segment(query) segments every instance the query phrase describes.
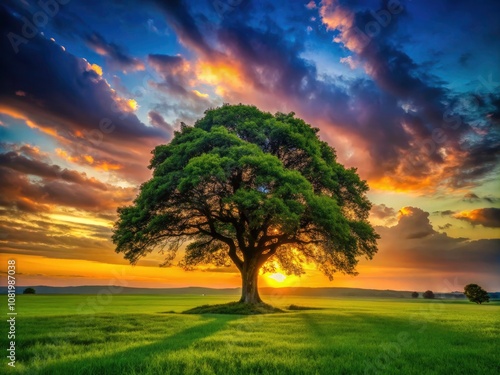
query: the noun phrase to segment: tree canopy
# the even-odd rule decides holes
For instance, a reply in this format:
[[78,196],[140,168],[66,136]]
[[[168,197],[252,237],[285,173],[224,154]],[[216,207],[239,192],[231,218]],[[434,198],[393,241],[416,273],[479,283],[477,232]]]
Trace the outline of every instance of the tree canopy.
[[28,288],[24,289],[23,294],[34,294],[36,293],[35,289],[31,287],[26,287]]
[[482,304],[484,302],[489,302],[490,298],[486,290],[483,289],[483,288],[476,284],[469,284],[464,287],[464,293],[469,300],[478,304]]
[[113,238],[117,251],[132,263],[158,248],[165,256],[164,265],[171,265],[182,244],[186,243],[184,255],[179,264],[188,270],[200,264],[212,264],[218,266],[236,265],[243,278],[242,302],[258,302],[257,277],[260,267],[270,272],[278,267],[287,274],[302,275],[304,262],[315,263],[321,271],[331,279],[336,271],[354,275],[360,255],[371,259],[377,250],[377,235],[367,219],[371,205],[365,194],[368,189],[366,182],[360,179],[354,168],[346,168],[337,162],[334,149],[318,138],[318,131],[291,113],[265,113],[252,106],[238,105],[225,105],[219,108],[207,110],[204,116],[191,127],[183,124],[170,143],[156,147],[149,168],[153,170],[153,177],[141,186],[140,193],[131,206],[118,208],[119,219],[115,224]]

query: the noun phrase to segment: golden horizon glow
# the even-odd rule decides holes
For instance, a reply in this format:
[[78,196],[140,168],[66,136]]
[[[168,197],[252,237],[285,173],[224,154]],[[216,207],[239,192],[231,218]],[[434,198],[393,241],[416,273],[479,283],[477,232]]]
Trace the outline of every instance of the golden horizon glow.
[[[212,272],[205,270],[185,271],[178,267],[161,268],[156,266],[152,266],[109,263],[85,260],[53,258],[31,255],[20,255],[8,254],[9,259],[15,259],[19,277],[18,286],[60,286],[113,285],[127,287],[152,288],[175,288],[192,287],[223,288],[241,288],[241,277],[239,272]],[[413,275],[420,270],[394,267],[380,267],[363,262],[358,268],[360,274],[356,277],[338,274],[333,281],[329,281],[319,270],[309,269],[300,277],[292,275],[287,277],[283,282],[279,282],[266,275],[259,275],[259,287],[302,287],[311,288],[324,287],[403,290],[407,291],[429,289],[442,292],[460,289],[474,274],[459,274],[452,272],[448,274],[438,271],[430,272],[414,279]],[[4,253],[2,259],[8,258]]]

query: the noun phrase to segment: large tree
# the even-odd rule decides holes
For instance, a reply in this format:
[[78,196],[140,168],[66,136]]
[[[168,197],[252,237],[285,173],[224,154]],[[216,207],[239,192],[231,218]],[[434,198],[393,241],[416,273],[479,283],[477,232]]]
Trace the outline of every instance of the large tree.
[[360,255],[371,259],[377,250],[377,235],[367,219],[371,205],[365,194],[368,189],[366,182],[361,180],[353,168],[347,169],[337,162],[334,149],[318,138],[318,130],[291,114],[261,112],[256,107],[241,105],[225,105],[219,108],[207,110],[204,117],[197,121],[193,127],[183,125],[169,144],[155,147],[149,168],[153,170],[153,177],[141,186],[140,193],[131,206],[118,208],[119,219],[115,225],[113,238],[117,252],[121,252],[133,264],[156,248],[166,256],[163,265],[171,265],[181,245],[186,244],[180,265],[188,270],[200,264],[213,264],[217,266],[230,266],[232,262],[242,274],[242,303],[261,303],[257,286],[259,270],[264,267],[268,272],[279,268],[288,274],[302,275],[304,262],[316,263],[319,269],[332,280],[335,271],[353,275]]

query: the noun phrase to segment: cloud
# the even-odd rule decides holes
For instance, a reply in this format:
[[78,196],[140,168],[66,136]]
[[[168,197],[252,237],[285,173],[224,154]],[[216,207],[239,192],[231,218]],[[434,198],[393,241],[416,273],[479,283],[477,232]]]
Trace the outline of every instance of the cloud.
[[[166,142],[170,136],[168,129],[144,125],[135,114],[136,103],[130,98],[122,98],[112,88],[107,81],[97,74],[86,60],[77,57],[64,50],[58,44],[38,34],[29,41],[29,45],[20,45],[17,55],[6,37],[0,41],[3,54],[0,64],[0,113],[23,122],[30,128],[45,133],[56,141],[73,162],[87,166],[92,165],[98,168],[114,165],[124,166],[115,171],[121,176],[141,183],[151,174],[145,167],[148,162],[150,150],[159,144]],[[22,22],[7,11],[4,7],[0,7],[0,22],[2,33],[11,31],[21,33]],[[27,94],[24,96],[15,95],[20,90]],[[92,159],[83,157],[91,155]]]
[[445,230],[451,228],[453,225],[450,223],[446,223],[446,224],[442,226],[438,226],[439,229],[441,230]]
[[396,212],[393,208],[389,207],[384,204],[381,204],[377,205],[373,205],[371,211],[371,212],[375,217],[384,219],[390,217],[395,216]]
[[150,122],[154,126],[163,128],[169,133],[169,137],[168,140],[172,139],[173,133],[173,127],[168,123],[164,120],[164,119],[158,112],[151,110],[148,114]]
[[[454,188],[471,187],[492,174],[498,163],[500,140],[497,128],[489,126],[498,123],[498,96],[492,94],[487,98],[481,93],[463,109],[459,102],[463,95],[450,89],[446,83],[431,74],[426,64],[416,61],[401,46],[401,19],[412,15],[405,10],[389,5],[397,2],[382,2],[380,9],[371,9],[362,2],[342,2],[327,0],[299,4],[303,11],[318,13],[329,31],[320,33],[321,38],[336,38],[332,49],[344,48],[350,56],[341,61],[351,64],[355,62],[367,75],[347,76],[321,73],[313,60],[306,58],[308,50],[304,17],[288,17],[286,26],[272,17],[262,18],[256,7],[253,13],[237,12],[215,23],[198,7],[183,1],[150,1],[156,8],[160,9],[181,43],[190,50],[184,56],[151,54],[147,62],[161,77],[161,82],[151,82],[152,86],[167,96],[149,108],[170,118],[177,117],[175,122],[193,120],[200,116],[206,108],[226,102],[255,104],[269,111],[295,111],[299,117],[320,128],[322,137],[337,148],[340,161],[350,166],[359,166],[360,173],[376,189],[413,190],[435,190],[439,185]],[[107,40],[99,33],[86,31],[85,39],[95,50],[116,61],[133,66],[135,61],[122,47]],[[127,113],[134,113],[126,104],[127,100],[113,99]],[[390,19],[380,21],[380,14],[388,13]],[[32,122],[41,126],[53,119]],[[24,92],[29,101],[30,92],[21,88],[16,90]],[[132,168],[120,172],[129,176]],[[125,165],[117,159],[114,164]]]
[[492,228],[500,228],[500,208],[482,208],[468,211],[462,211],[457,213],[453,215],[454,218],[466,221],[473,225],[481,225],[485,227]]
[[194,79],[189,63],[182,56],[156,55],[148,55],[148,62],[158,74],[162,77],[164,81],[160,83],[156,83],[155,87],[170,94],[189,98],[192,97],[192,93],[186,89],[189,87],[189,80]]
[[88,46],[95,52],[107,58],[111,66],[126,72],[129,71],[140,71],[145,69],[145,66],[143,62],[136,58],[132,57],[124,52],[123,48],[114,43],[107,42],[101,34],[95,32],[86,36],[85,40]]
[[485,201],[489,203],[494,203],[500,201],[500,198],[492,196],[491,195],[487,196],[480,197],[476,194],[472,192],[469,192],[464,195],[463,200],[463,201],[467,202],[472,203],[480,201]]
[[[499,149],[498,133],[490,131],[476,142],[463,142],[464,136],[472,131],[469,123],[462,119],[452,126],[450,119],[452,110],[443,103],[450,103],[451,96],[438,79],[425,72],[422,66],[391,42],[391,35],[396,29],[398,18],[405,14],[401,4],[393,1],[399,8],[391,7],[391,2],[383,2],[381,11],[354,11],[334,0],[326,0],[321,3],[320,14],[325,25],[331,30],[338,32],[334,41],[341,44],[354,53],[363,65],[366,72],[383,92],[397,101],[403,112],[398,112],[394,106],[388,117],[395,135],[383,144],[394,152],[384,154],[394,161],[392,167],[385,162],[383,168],[396,171],[398,177],[430,182],[430,176],[441,175],[433,180],[445,181],[453,187],[472,186],[477,181],[491,173],[498,164]],[[406,141],[407,147],[401,147]],[[391,181],[397,185],[400,181]],[[389,111],[390,105],[385,106]]]
[[[385,273],[400,272],[422,282],[422,289],[431,287],[436,284],[441,290],[446,286],[444,281],[449,280],[459,279],[464,285],[472,280],[496,288],[500,263],[500,239],[470,240],[466,238],[454,238],[434,230],[428,219],[429,214],[419,208],[413,207],[406,207],[401,209],[398,223],[392,227],[382,226],[375,227],[381,238],[378,242],[379,251],[371,261],[361,263],[371,270],[381,270]],[[359,277],[364,277],[362,272]]]
[[399,212],[399,218],[397,226],[400,231],[401,235],[408,239],[417,239],[426,237],[437,233],[433,228],[428,219],[429,215],[430,214],[416,207],[403,207]]
[[312,9],[316,9],[317,8],[316,4],[314,0],[310,0],[309,3],[308,3],[305,5],[307,9],[312,10]]
[[57,165],[50,165],[45,163],[39,159],[33,158],[28,158],[13,151],[5,153],[0,153],[0,163],[5,167],[15,170],[24,174],[38,176],[48,179],[53,179],[60,178],[64,181],[92,187],[102,190],[107,190],[106,185],[95,178],[90,178],[85,175],[87,174],[62,168]]
[[192,122],[201,116],[206,109],[215,106],[214,102],[210,99],[208,94],[200,92],[201,87],[199,78],[192,64],[182,56],[178,55],[173,56],[160,54],[152,54],[148,56],[148,63],[158,74],[161,78],[161,82],[149,81],[150,85],[168,98],[168,103],[164,100],[155,107],[155,111],[170,112],[178,117],[176,122]]
[[135,188],[121,188],[110,186],[105,186],[105,190],[92,188],[96,184],[82,183],[72,183],[68,182],[63,179],[55,179],[51,178],[35,181],[31,179],[26,175],[4,166],[0,167],[0,177],[3,183],[0,189],[2,196],[0,199],[0,205],[9,209],[14,208],[21,211],[32,212],[42,212],[51,210],[52,207],[61,206],[80,209],[92,212],[114,212],[118,206],[131,202],[134,196]]
[[[366,39],[366,27],[373,27],[374,13],[367,10],[355,11],[332,0],[320,2],[319,11],[323,22],[335,37],[335,41],[353,53],[345,63],[355,62],[366,71],[367,76],[356,78],[319,74],[315,63],[303,57],[306,49],[302,41],[307,39],[305,29],[291,26],[293,37],[283,37],[291,33],[269,17],[257,24],[244,14],[236,12],[219,24],[208,26],[205,19],[193,15],[182,1],[160,6],[167,13],[167,21],[173,28],[181,41],[197,55],[189,62],[178,56],[165,57],[163,62],[150,60],[165,81],[156,84],[156,88],[180,95],[193,95],[193,83],[212,86],[223,102],[238,103],[250,103],[269,111],[294,111],[300,117],[320,128],[322,137],[337,148],[340,161],[350,166],[359,166],[360,173],[374,188],[404,191],[426,189],[434,192],[440,185],[453,188],[477,185],[479,181],[490,175],[498,163],[499,147],[497,133],[486,126],[493,120],[485,115],[481,124],[481,137],[472,137],[469,133],[477,131],[470,126],[468,118],[460,118],[458,129],[453,121],[457,121],[456,94],[445,87],[446,83],[429,73],[425,65],[417,63],[395,42],[399,17],[405,17],[406,11],[391,5],[392,14],[387,25],[378,25],[379,31]],[[477,108],[468,107],[464,112],[478,117]],[[384,2],[380,11],[386,10],[390,3]]]
[[355,69],[358,67],[358,63],[354,60],[352,56],[348,56],[343,58],[342,59],[341,57],[339,61],[344,64],[347,64],[351,69]]
[[181,43],[190,48],[202,54],[210,55],[214,52],[205,39],[194,17],[190,13],[184,1],[180,0],[160,1],[162,0],[152,0],[163,12],[169,25],[173,28]]
[[114,254],[110,240],[111,230],[111,222],[116,219],[116,208],[130,203],[137,192],[136,188],[114,186],[100,181],[83,173],[58,166],[50,161],[48,155],[29,145],[4,145],[3,148],[10,150],[0,154],[0,225],[0,241],[3,251],[13,254],[41,255],[46,257],[97,260],[102,262],[121,263],[121,258]]
[[[217,32],[219,44],[228,56],[231,63],[213,61],[209,62],[214,68],[208,72],[217,72],[220,80],[207,81],[217,86],[216,92],[220,92],[225,101],[237,102],[242,101],[252,102],[270,111],[291,109],[309,122],[321,128],[323,137],[340,150],[339,155],[350,153],[356,155],[347,163],[361,166],[362,175],[371,179],[387,175],[394,176],[400,152],[410,147],[411,138],[398,123],[400,117],[405,112],[397,106],[397,99],[386,95],[371,81],[360,79],[344,82],[321,78],[318,74],[315,66],[308,61],[300,57],[303,47],[297,39],[293,42],[283,40],[280,30],[274,25],[267,30],[262,30],[239,24],[231,24]],[[207,74],[211,79],[214,74]],[[418,182],[413,185],[418,189]],[[203,79],[204,73],[198,76]]]
[[450,216],[454,214],[456,212],[452,210],[444,210],[442,211],[435,211],[434,214],[440,214],[442,216]]
[[[50,258],[79,260],[79,259],[99,261],[104,263],[127,264],[120,255],[114,253],[112,244],[110,240],[111,232],[110,228],[99,227],[92,225],[79,224],[63,225],[50,217],[23,213],[23,215],[11,214],[11,220],[3,220],[0,216],[0,231],[3,235],[0,241],[3,251],[12,254],[34,255]],[[15,225],[11,222],[13,218],[17,219]]]
[[465,194],[463,198],[464,201],[472,202],[480,200],[479,196],[474,193],[470,192],[469,192]]
[[14,210],[34,213],[52,211],[60,206],[75,208],[92,212],[109,213],[114,213],[117,207],[131,201],[135,192],[136,188],[123,188],[104,183],[93,177],[89,177],[84,173],[64,168],[50,162],[48,156],[42,153],[35,148],[28,145],[10,147],[11,151],[0,153],[0,179],[2,183],[0,187],[0,205],[9,211]]

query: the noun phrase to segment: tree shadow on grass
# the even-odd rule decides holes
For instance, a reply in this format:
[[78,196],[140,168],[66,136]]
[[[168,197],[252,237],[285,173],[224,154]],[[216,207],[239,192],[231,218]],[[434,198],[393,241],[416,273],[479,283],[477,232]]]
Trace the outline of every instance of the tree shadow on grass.
[[206,316],[203,320],[207,321],[181,331],[150,344],[140,346],[136,346],[108,355],[66,361],[62,360],[60,362],[43,367],[36,373],[43,374],[82,374],[139,374],[147,370],[151,358],[160,353],[165,355],[181,350],[186,349],[198,340],[203,339],[216,333],[224,329],[229,322],[241,318],[237,316]]

